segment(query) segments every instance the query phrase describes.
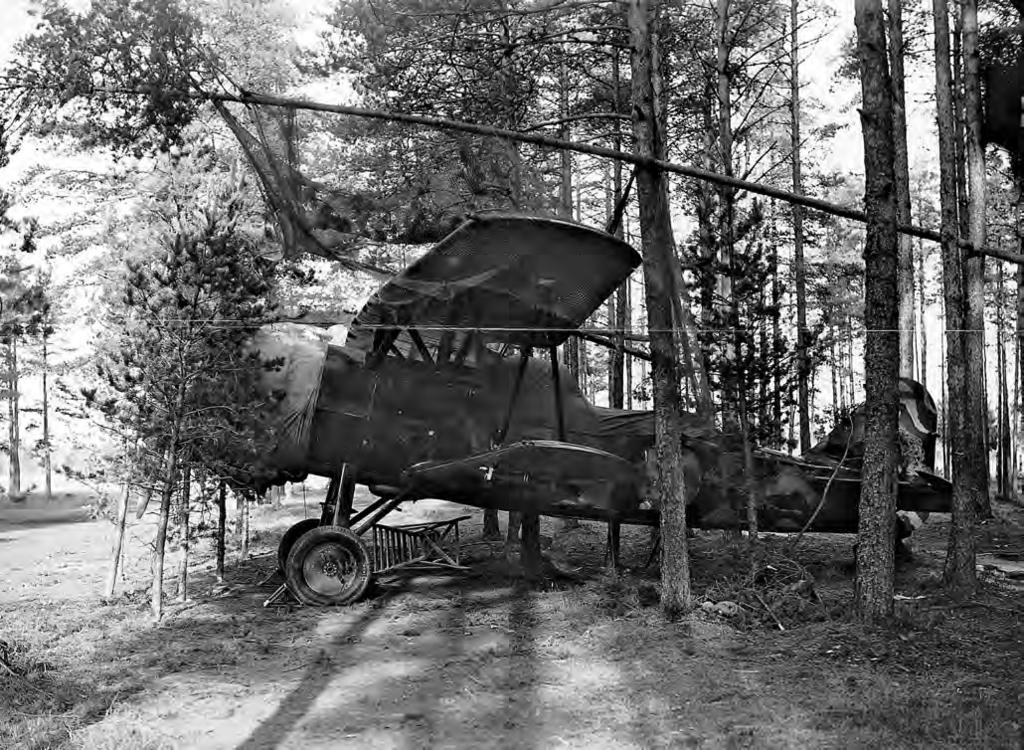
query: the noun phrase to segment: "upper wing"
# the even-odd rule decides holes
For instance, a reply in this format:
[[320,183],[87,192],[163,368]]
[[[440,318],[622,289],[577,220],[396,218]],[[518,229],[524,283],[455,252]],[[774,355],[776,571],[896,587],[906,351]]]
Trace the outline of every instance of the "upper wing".
[[503,342],[526,346],[548,346],[562,344],[640,263],[640,255],[626,243],[603,232],[562,220],[494,213],[471,218],[380,289],[354,318],[346,347],[366,354],[383,345],[393,346],[403,354],[421,350],[451,349],[453,338],[467,332],[476,331],[484,343]]

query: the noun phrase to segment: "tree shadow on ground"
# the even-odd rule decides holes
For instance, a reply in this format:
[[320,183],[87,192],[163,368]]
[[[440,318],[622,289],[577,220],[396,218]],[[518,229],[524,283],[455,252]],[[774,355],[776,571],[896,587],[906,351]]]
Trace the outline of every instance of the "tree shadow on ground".
[[367,606],[357,619],[334,636],[321,653],[319,657],[309,665],[299,682],[279,704],[272,714],[261,722],[257,728],[237,747],[247,750],[278,747],[301,720],[339,672],[345,668],[345,660],[337,661],[332,654],[338,653],[345,654],[344,644],[358,641],[386,607],[389,601],[399,593],[400,589],[389,589]]
[[[334,635],[325,650],[341,656],[310,665],[299,682],[239,747],[248,749],[278,747],[294,732],[304,739],[341,741],[345,736],[372,745],[373,737],[398,735],[411,746],[473,746],[481,737],[492,743],[508,737],[507,746],[538,747],[533,717],[537,711],[535,689],[537,668],[533,646],[535,626],[529,588],[479,574],[458,577],[400,582],[396,591],[389,587],[356,622]],[[500,639],[492,639],[495,629],[486,615],[507,606],[507,625]],[[363,649],[359,643],[377,618],[387,615],[393,619]],[[361,688],[341,698],[329,686],[357,681]],[[339,700],[337,712],[321,704]],[[504,667],[504,674],[494,674],[495,667]]]

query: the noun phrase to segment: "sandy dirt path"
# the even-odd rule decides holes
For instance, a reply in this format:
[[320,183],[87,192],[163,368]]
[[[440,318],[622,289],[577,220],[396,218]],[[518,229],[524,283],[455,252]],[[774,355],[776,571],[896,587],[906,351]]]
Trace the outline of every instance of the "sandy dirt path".
[[[478,544],[479,561],[468,574],[414,578],[382,587],[371,600],[341,609],[261,608],[273,584],[258,585],[276,567],[272,553],[279,532],[304,513],[294,501],[280,511],[260,510],[254,518],[256,558],[231,567],[226,583],[216,584],[206,562],[194,569],[190,602],[170,605],[163,623],[152,624],[144,590],[129,591],[109,606],[98,603],[109,555],[111,526],[75,510],[35,520],[0,513],[0,641],[13,631],[28,656],[46,659],[37,683],[49,724],[33,723],[31,706],[9,717],[24,732],[11,747],[156,748],[677,748],[815,748],[868,746],[949,747],[943,699],[931,701],[933,679],[948,687],[952,673],[933,659],[928,672],[901,658],[903,643],[870,657],[871,643],[847,643],[850,631],[840,624],[800,633],[743,632],[715,616],[696,615],[681,623],[664,623],[655,607],[637,606],[635,593],[599,577],[586,584],[536,592],[503,571],[503,558]],[[993,695],[968,673],[963,692],[965,733],[1004,740],[1016,729],[993,713]],[[147,527],[142,522],[134,530],[126,570],[127,583],[145,581]],[[602,527],[586,525],[570,534],[569,552],[602,549]],[[940,717],[901,737],[888,712]],[[626,541],[634,557],[643,557],[646,533],[635,529]],[[714,544],[695,558],[721,556]],[[600,565],[599,552],[584,563]],[[447,512],[435,506],[425,517]]]

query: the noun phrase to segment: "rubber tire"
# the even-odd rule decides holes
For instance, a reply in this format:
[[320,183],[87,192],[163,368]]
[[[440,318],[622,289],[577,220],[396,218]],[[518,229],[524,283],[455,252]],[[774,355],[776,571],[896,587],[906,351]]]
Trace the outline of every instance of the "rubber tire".
[[298,522],[287,529],[279,542],[277,556],[279,571],[284,572],[287,561],[288,555],[297,540],[308,531],[319,526],[320,522],[318,518],[310,518]]
[[[284,571],[284,577],[290,591],[303,604],[318,606],[346,605],[355,602],[365,594],[372,577],[372,569],[369,551],[364,542],[349,529],[336,526],[318,526],[302,535],[294,544],[288,556]],[[312,588],[306,577],[304,566],[316,563],[308,559],[312,555],[319,554],[332,550],[335,564],[344,557],[347,570],[350,574],[339,592],[323,592]]]

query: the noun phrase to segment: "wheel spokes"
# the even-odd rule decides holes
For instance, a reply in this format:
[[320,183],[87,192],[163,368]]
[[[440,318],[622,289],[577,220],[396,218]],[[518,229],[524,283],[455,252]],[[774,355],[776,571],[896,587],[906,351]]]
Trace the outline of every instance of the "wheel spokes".
[[331,597],[339,596],[352,584],[358,570],[357,559],[340,544],[326,543],[315,546],[307,555],[302,566],[303,576],[307,585],[318,594]]

